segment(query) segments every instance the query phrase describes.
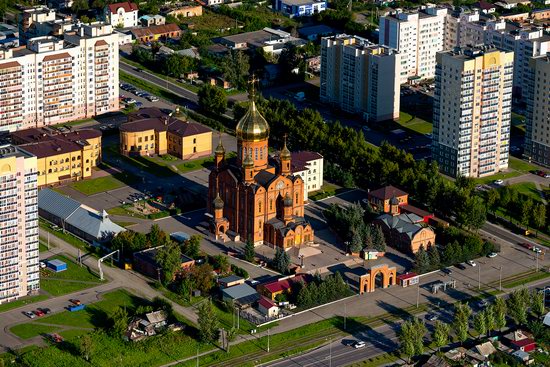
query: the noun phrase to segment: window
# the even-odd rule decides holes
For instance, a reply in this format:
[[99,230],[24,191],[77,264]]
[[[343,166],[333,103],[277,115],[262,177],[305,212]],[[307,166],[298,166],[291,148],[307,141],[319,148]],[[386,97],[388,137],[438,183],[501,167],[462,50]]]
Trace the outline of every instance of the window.
[[261,213],[262,211],[262,205],[261,201],[258,201],[258,212]]
[[271,198],[269,201],[269,210],[272,211],[273,209],[273,201]]
[[140,143],[142,142],[142,138],[140,136],[138,139],[139,144]]
[[196,153],[197,151],[196,147],[193,147],[193,153]]
[[196,144],[196,138],[193,139],[193,144]]

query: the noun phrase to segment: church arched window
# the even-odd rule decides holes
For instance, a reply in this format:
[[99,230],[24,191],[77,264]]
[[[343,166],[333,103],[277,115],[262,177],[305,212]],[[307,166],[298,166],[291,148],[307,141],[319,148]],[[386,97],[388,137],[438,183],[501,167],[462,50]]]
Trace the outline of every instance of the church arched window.
[[297,192],[296,195],[295,203],[298,203],[299,195]]
[[261,201],[258,201],[258,212],[261,213],[262,211],[262,205]]
[[272,211],[273,209],[273,201],[271,198],[269,201],[269,210]]
[[255,148],[255,160],[258,160],[258,148]]

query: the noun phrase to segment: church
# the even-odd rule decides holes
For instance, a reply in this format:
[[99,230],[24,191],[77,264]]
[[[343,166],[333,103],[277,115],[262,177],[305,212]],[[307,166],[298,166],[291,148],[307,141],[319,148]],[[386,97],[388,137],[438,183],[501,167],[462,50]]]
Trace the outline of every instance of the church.
[[313,242],[313,228],[304,218],[304,183],[301,177],[291,173],[291,154],[285,143],[277,158],[270,157],[268,152],[269,124],[256,108],[253,89],[251,90],[249,109],[237,125],[236,132],[238,147],[237,156],[230,159],[226,158],[221,139],[215,151],[215,165],[209,176],[209,188],[208,211],[212,216],[210,229],[217,239],[225,240],[229,238],[245,242],[250,240],[256,245],[264,244],[273,247],[279,247],[285,249]]

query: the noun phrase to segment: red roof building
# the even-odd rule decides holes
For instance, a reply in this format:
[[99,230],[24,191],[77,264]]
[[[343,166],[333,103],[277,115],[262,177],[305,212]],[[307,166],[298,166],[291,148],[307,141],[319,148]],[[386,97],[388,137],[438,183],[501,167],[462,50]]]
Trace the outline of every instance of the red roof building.
[[419,275],[413,272],[409,272],[404,274],[399,275],[396,277],[399,284],[403,287],[412,286],[410,285],[418,284],[419,280]]
[[520,350],[524,352],[530,352],[536,349],[536,343],[533,339],[529,338],[525,338],[520,340],[514,341],[515,340],[510,341],[512,348],[516,350]]
[[299,275],[284,278],[274,282],[263,284],[258,286],[258,292],[260,293],[269,299],[275,300],[276,296],[280,294],[292,293],[292,287],[296,284],[300,282],[307,283],[309,279],[306,274],[297,274]]
[[108,4],[107,7],[111,14],[116,14],[119,8],[121,8],[126,12],[136,11],[139,9],[138,8],[137,4],[129,2],[119,2],[121,3]]

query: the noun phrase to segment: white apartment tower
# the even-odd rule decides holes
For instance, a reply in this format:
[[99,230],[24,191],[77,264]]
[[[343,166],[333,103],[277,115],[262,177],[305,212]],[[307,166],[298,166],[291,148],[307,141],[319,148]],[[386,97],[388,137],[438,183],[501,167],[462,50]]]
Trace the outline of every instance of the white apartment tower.
[[550,136],[547,134],[550,129],[550,52],[546,55],[533,58],[529,61],[529,69],[526,98],[527,102],[526,117],[526,131],[525,138],[524,157],[536,163],[549,167],[550,165]]
[[118,40],[110,25],[99,23],[80,25],[74,32],[66,32],[63,40],[50,36],[35,37],[27,41],[27,45],[23,47],[0,50],[0,130],[7,130],[11,131],[60,123],[78,119],[87,118],[106,112],[118,110]]
[[367,40],[359,37],[342,34],[332,37],[323,38],[321,42],[321,77],[320,98],[322,102],[329,103],[334,105],[349,113],[363,113],[367,119],[375,122],[399,118],[400,92],[400,53],[386,47],[373,44]]
[[405,83],[409,80],[433,78],[435,73],[436,53],[443,50],[445,45],[445,25],[447,8],[428,7],[412,13],[399,12],[381,17],[379,23],[379,44],[398,50],[402,56],[401,62],[402,66],[400,82]]
[[439,165],[442,172],[450,176],[482,177],[494,174],[508,167],[513,69],[513,52],[506,52],[485,46],[480,47],[462,48],[438,53],[435,83],[433,127],[432,157]]
[[39,289],[39,249],[37,183],[37,161],[36,157],[12,145],[2,145],[0,149],[0,276],[0,304],[17,299]]

